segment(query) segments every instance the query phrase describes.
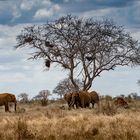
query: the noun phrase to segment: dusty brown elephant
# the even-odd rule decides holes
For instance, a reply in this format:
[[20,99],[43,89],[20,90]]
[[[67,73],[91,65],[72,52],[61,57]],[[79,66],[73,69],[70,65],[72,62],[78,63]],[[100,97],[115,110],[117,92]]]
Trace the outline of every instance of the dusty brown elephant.
[[99,107],[99,96],[96,91],[93,91],[89,92],[89,93],[91,97],[91,102],[93,109],[94,107],[95,102]]
[[[65,99],[70,109],[70,105],[72,98],[72,94],[74,93],[70,92],[72,93],[67,93],[64,95],[64,99]],[[78,105],[76,101],[71,107],[72,107],[73,109],[75,104],[77,109],[78,107]]]
[[0,106],[4,105],[5,107],[5,112],[9,111],[9,107],[8,103],[13,102],[15,103],[15,113],[16,111],[16,105],[17,103],[15,95],[10,93],[1,93],[0,96]]
[[91,100],[90,94],[86,91],[80,91],[72,93],[72,97],[70,105],[71,108],[73,105],[73,104],[77,104],[78,106],[79,108],[79,106],[83,108],[88,107],[89,107]]
[[64,96],[64,98],[70,108],[70,104],[72,97],[72,93],[66,93]]

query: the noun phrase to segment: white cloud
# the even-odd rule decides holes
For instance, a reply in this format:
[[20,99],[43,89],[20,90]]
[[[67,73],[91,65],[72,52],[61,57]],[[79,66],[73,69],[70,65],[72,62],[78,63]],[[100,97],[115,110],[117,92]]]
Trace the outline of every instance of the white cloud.
[[58,4],[55,4],[50,7],[51,8],[45,9],[47,8],[40,9],[37,11],[36,12],[34,16],[34,19],[38,19],[37,20],[49,17],[53,16],[56,12],[60,11],[61,8],[60,7]]
[[20,11],[17,7],[17,5],[13,5],[12,7],[12,11],[13,19],[11,20],[14,20],[20,17],[21,16],[21,12]]
[[125,67],[119,67],[113,71],[105,72],[101,74],[101,77],[97,77],[94,82],[92,88],[93,90],[97,90],[101,95],[106,95],[106,94],[114,96],[123,94],[126,95],[130,94],[132,92],[139,92],[139,91],[138,87],[136,83],[138,79],[140,76],[139,72],[140,68],[140,67],[135,68]]
[[135,39],[139,40],[140,43],[140,41],[140,31],[136,30],[136,31],[131,33],[134,39]]
[[32,9],[32,7],[38,2],[36,0],[32,1],[34,0],[22,0],[21,4],[20,5],[21,10],[27,10],[27,11]]
[[87,0],[74,0],[77,2],[82,2]]
[[62,0],[67,3],[68,2],[70,1],[68,0]]
[[4,71],[12,69],[11,68],[7,66],[0,65],[0,71]]
[[103,17],[111,13],[112,9],[108,8],[109,9],[100,9],[88,11],[81,14],[81,17],[88,18],[94,17],[95,18]]
[[4,25],[0,25],[0,44],[1,48],[12,48],[12,50],[15,44],[16,46],[16,37],[19,33],[20,35],[20,33],[23,28],[24,27],[28,25],[31,25],[29,24],[17,24],[19,25],[12,26]]
[[50,7],[52,4],[53,3],[49,0],[22,0],[22,2],[20,4],[20,9],[23,10],[27,11],[33,9],[35,7],[39,7],[37,8],[41,7],[40,8],[46,7]]
[[[34,12],[34,11],[38,10],[35,17],[37,16],[48,17],[53,15],[55,11],[57,11],[61,8],[56,4],[55,4],[49,0],[21,0],[19,1],[7,1],[7,3],[6,3],[4,8],[2,7],[4,6],[0,6],[0,8],[3,12],[4,9],[5,8],[10,8],[7,10],[11,11],[12,17],[13,15],[11,22],[14,22],[23,15],[25,14],[24,11],[32,11],[32,15]],[[44,10],[44,9],[48,9],[49,10]],[[38,17],[37,18],[38,20]]]
[[52,6],[52,10],[55,12],[59,11],[61,9],[59,5],[57,4],[56,4]]
[[6,73],[2,75],[1,74],[0,82],[6,82],[4,83],[9,82],[7,83],[11,82],[15,82],[13,83],[24,81],[31,81],[31,79],[24,74],[22,73],[18,73],[14,72],[16,73]]
[[49,0],[42,0],[42,3],[40,4],[47,6],[47,7],[52,5],[52,2]]
[[41,18],[49,17],[53,15],[53,11],[52,10],[48,10],[44,8],[45,9],[40,9],[35,13],[34,18],[37,19],[43,19]]
[[7,38],[14,38],[15,40],[16,36],[17,35],[18,35],[24,27],[32,25],[33,24],[27,23],[23,24],[19,24],[12,26],[8,25],[4,25],[0,24],[0,38],[6,39],[7,41]]
[[134,18],[135,22],[140,22],[140,17],[139,19],[140,15],[140,1],[138,1],[131,7],[133,8],[129,10],[132,10],[133,16],[132,18]]

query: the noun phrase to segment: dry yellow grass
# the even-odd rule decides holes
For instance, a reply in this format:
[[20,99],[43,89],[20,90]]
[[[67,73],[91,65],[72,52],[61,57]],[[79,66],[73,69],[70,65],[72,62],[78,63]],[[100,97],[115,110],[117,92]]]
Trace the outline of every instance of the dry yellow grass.
[[[112,104],[107,103],[102,104],[99,111],[98,108],[92,109],[74,109],[70,110],[66,109],[61,109],[62,104],[55,103],[49,105],[46,107],[42,107],[38,105],[19,105],[19,109],[17,113],[11,112],[13,113],[5,113],[3,108],[0,109],[0,140],[140,140],[140,111],[139,107],[140,103],[131,103],[130,108],[126,109],[122,108],[115,109]],[[20,112],[24,108],[26,110]]]

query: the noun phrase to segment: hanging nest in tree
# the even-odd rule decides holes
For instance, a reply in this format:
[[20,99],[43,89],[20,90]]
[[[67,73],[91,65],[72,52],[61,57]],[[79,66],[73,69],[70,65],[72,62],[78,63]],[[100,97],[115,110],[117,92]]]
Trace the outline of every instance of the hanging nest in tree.
[[53,54],[56,56],[60,56],[61,54],[59,50],[55,50],[57,51]]
[[34,40],[33,39],[32,37],[27,37],[29,38],[25,38],[24,41],[25,43],[29,43]]
[[61,65],[66,69],[68,69],[70,67],[66,64]]
[[49,41],[45,41],[45,45],[48,46],[50,45],[50,42]]
[[50,49],[51,48],[55,46],[52,44],[49,45]]
[[94,56],[86,56],[86,59],[89,61],[96,59],[96,57]]
[[92,59],[92,57],[90,56],[86,56],[86,59],[89,61],[93,60]]
[[45,46],[52,48],[54,45],[52,43],[51,45],[49,41],[45,41]]
[[45,66],[49,68],[50,68],[50,65],[51,61],[47,59],[45,61]]

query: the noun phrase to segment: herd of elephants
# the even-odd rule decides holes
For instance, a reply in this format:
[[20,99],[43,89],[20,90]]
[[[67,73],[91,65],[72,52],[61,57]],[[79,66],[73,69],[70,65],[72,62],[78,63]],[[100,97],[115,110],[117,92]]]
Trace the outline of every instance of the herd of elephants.
[[[79,91],[75,92],[67,93],[64,95],[64,98],[67,103],[69,107],[69,109],[77,107],[76,108],[82,107],[81,108],[91,107],[90,106],[90,104],[92,104],[92,108],[93,108],[95,103],[99,106],[99,96],[97,92],[95,91],[87,92],[89,91]],[[14,104],[15,113],[16,111],[17,102],[16,97],[14,94],[8,93],[1,93],[0,96],[0,106],[4,105],[5,107],[5,112],[9,112],[9,105],[7,105],[11,102],[15,103]],[[128,105],[127,103],[123,98],[119,97],[113,102],[117,105],[117,104],[122,105]]]
[[67,101],[69,108],[74,108],[75,105],[76,107],[77,108],[82,107],[80,108],[85,108],[90,106],[90,102],[91,103],[93,108],[95,103],[99,105],[99,94],[98,96],[97,92],[93,91],[92,92],[84,91],[77,91],[79,92],[74,92],[68,93],[64,95],[64,99]]
[[[98,106],[99,108],[99,96],[97,92],[95,91],[87,92],[89,91],[77,91],[79,92],[74,92],[68,93],[64,95],[64,99],[66,100],[69,107],[69,109],[76,107],[77,108],[81,107],[82,108],[90,107],[90,104],[92,104],[92,108],[94,108],[94,106],[95,102]],[[122,97],[116,97],[118,98],[114,98],[114,105],[119,106],[126,107],[124,108],[128,107],[128,104],[126,100]]]

